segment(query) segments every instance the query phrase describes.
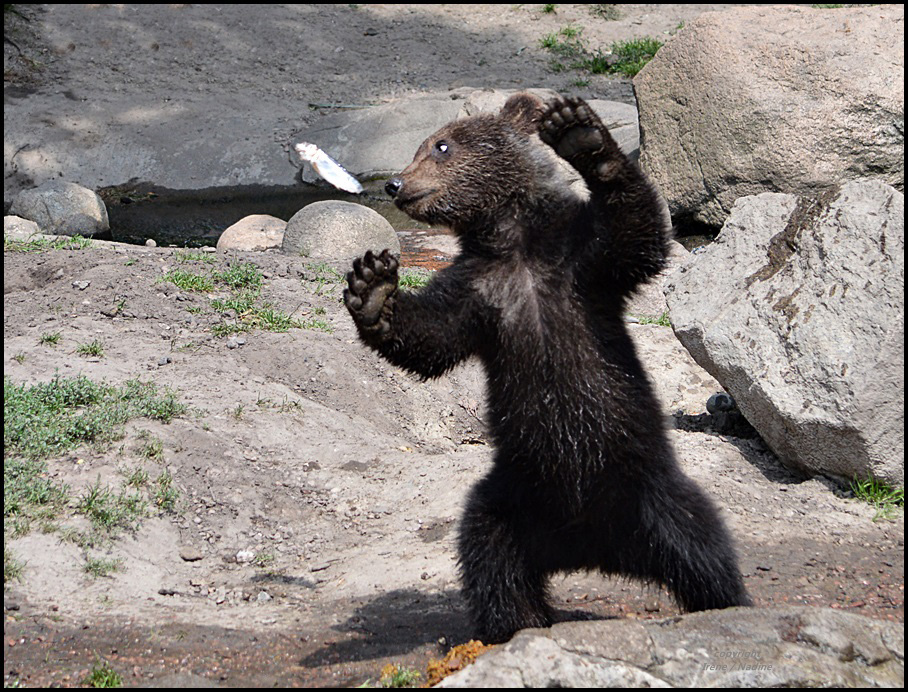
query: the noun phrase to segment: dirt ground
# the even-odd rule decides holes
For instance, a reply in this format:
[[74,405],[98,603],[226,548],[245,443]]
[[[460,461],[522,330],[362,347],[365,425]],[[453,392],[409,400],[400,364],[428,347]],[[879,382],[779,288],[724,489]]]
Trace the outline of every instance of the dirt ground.
[[[55,533],[37,532],[4,542],[26,565],[22,580],[5,588],[4,682],[23,686],[78,685],[98,659],[107,661],[129,686],[348,686],[376,680],[389,661],[425,671],[426,661],[469,639],[470,629],[458,591],[453,545],[460,505],[470,485],[484,473],[491,453],[483,433],[482,374],[470,364],[435,382],[423,383],[385,364],[361,346],[340,300],[339,263],[330,268],[274,253],[207,256],[215,262],[187,261],[182,250],[108,244],[105,248],[4,253],[4,374],[19,383],[79,374],[116,383],[136,377],[176,389],[191,411],[166,425],[139,419],[127,425],[124,439],[107,450],[82,449],[49,462],[50,477],[78,491],[98,480],[119,488],[128,467],[169,470],[181,495],[175,512],[160,513],[91,554],[122,559],[124,570],[97,579],[84,574],[85,551]],[[758,439],[716,435],[702,411],[715,383],[688,362],[668,327],[640,324],[631,328],[668,413],[676,413],[672,438],[686,470],[717,499],[738,542],[745,582],[758,604],[821,604],[884,619],[903,621],[903,521],[874,521],[874,510],[818,480],[803,480],[786,473]],[[633,36],[661,36],[708,7],[700,5],[628,5],[615,23],[595,19],[581,6],[558,6],[557,15],[543,14],[540,6],[360,6],[357,13],[338,5],[306,8],[307,31],[324,43],[304,69],[311,100],[356,101],[448,86],[548,86],[566,91],[575,75],[551,72],[538,37],[574,22],[594,46]],[[257,330],[230,340],[211,331],[225,319],[209,307],[212,294],[187,291],[159,279],[170,269],[213,272],[240,260],[254,262],[265,277],[262,297],[301,320],[319,319],[328,329]],[[555,579],[553,593],[561,619],[628,617],[661,618],[678,612],[664,592],[583,573]],[[245,65],[216,67],[216,59],[198,54],[212,74],[211,89],[240,87]],[[94,59],[83,64],[110,89],[116,56],[108,43],[99,39]],[[64,68],[65,51],[36,80],[55,89],[66,74],[86,85],[89,77]],[[128,65],[129,84],[148,82],[160,67],[140,57]],[[343,37],[351,21],[361,30],[380,25],[383,45]],[[259,56],[257,88],[266,96],[281,75]],[[138,452],[143,431],[162,441],[162,455],[151,461]],[[630,87],[593,77],[588,91],[606,96]],[[371,66],[348,80],[330,56]],[[105,355],[83,357],[76,348],[97,339]],[[41,334],[60,332],[57,345],[41,344]],[[80,529],[79,517],[60,522]]]

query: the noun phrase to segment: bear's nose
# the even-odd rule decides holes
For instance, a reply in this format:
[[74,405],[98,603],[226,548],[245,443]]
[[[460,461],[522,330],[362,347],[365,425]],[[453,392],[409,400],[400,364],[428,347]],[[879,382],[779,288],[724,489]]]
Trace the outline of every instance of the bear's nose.
[[387,193],[392,197],[396,197],[403,185],[403,180],[399,177],[392,177],[386,182],[385,189]]

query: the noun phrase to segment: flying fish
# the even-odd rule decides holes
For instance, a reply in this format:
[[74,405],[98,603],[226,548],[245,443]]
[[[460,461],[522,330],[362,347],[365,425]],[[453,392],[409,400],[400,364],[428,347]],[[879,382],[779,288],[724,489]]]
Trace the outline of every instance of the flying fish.
[[348,192],[358,194],[364,189],[358,180],[315,144],[305,142],[295,143],[295,149],[302,160],[310,163],[317,174],[335,187]]

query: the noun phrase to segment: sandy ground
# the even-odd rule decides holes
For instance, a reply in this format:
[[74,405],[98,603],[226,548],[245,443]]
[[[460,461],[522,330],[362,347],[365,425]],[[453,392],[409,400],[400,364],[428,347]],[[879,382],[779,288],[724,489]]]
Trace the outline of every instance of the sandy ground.
[[[453,544],[462,497],[487,466],[490,453],[483,431],[482,375],[474,364],[430,384],[404,375],[361,348],[339,296],[342,287],[327,268],[277,254],[209,255],[215,262],[186,261],[179,249],[114,245],[39,253],[4,253],[4,373],[18,383],[79,374],[118,383],[134,377],[175,388],[192,411],[166,425],[140,419],[128,424],[123,440],[105,450],[83,449],[49,461],[49,476],[80,491],[98,479],[119,488],[128,467],[169,470],[181,495],[175,512],[148,517],[139,528],[88,552],[123,560],[124,570],[98,579],[84,574],[85,551],[54,533],[33,532],[5,543],[26,565],[23,581],[5,588],[4,679],[27,686],[77,685],[98,658],[108,661],[128,685],[323,686],[375,682],[384,663],[399,662],[418,668],[471,634],[457,586]],[[45,49],[43,69],[20,65],[7,45],[7,80],[47,94],[92,93],[101,102],[146,98],[151,84],[182,107],[204,110],[201,94],[271,102],[278,109],[299,98],[337,102],[382,99],[447,86],[546,86],[567,91],[577,74],[552,72],[537,39],[569,23],[581,24],[592,44],[671,31],[707,6],[630,5],[617,23],[596,20],[581,6],[558,6],[557,15],[542,14],[539,6],[337,6],[295,8],[250,6],[83,6],[36,9],[15,42],[24,51]],[[679,427],[671,433],[684,467],[717,499],[738,541],[746,584],[758,603],[830,605],[880,618],[903,620],[903,527],[899,522],[873,521],[873,509],[837,493],[818,480],[804,481],[787,474],[759,440],[715,435],[702,411],[716,384],[686,356],[667,327],[636,325],[632,331],[666,408]],[[209,295],[181,290],[159,278],[177,266],[202,273],[252,260],[264,275],[263,298],[300,319],[321,319],[329,330],[254,331],[238,344],[211,332],[224,319],[211,310]],[[662,591],[581,573],[556,579],[554,594],[561,618],[664,617],[678,611]],[[594,76],[584,95],[628,94],[630,86]],[[210,42],[181,38],[212,25],[231,40],[212,51]],[[139,454],[142,430],[162,441],[162,457],[150,461]],[[97,339],[104,346],[104,357],[82,357],[77,346]],[[160,49],[171,40],[183,47],[178,61],[162,63]],[[57,346],[39,343],[42,333],[60,332]],[[60,524],[85,528],[78,517],[65,517]]]

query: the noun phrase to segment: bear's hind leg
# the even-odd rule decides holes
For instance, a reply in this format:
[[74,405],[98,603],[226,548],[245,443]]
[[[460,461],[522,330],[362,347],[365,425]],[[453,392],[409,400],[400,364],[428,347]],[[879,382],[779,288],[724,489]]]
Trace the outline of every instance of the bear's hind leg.
[[534,532],[526,516],[531,510],[499,490],[508,485],[497,480],[495,470],[474,487],[468,500],[460,531],[458,550],[463,589],[479,639],[488,644],[506,641],[518,630],[529,627],[549,627],[552,623],[552,610],[548,603],[547,576],[530,550]]
[[731,538],[713,503],[697,485],[679,471],[669,483],[664,478],[662,485],[644,498],[640,507],[642,528],[639,544],[624,546],[629,560],[636,553],[642,573],[635,575],[662,583],[672,592],[681,607],[687,612],[752,605],[743,583]]

